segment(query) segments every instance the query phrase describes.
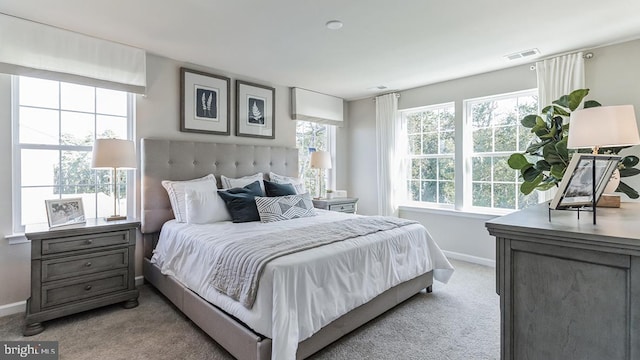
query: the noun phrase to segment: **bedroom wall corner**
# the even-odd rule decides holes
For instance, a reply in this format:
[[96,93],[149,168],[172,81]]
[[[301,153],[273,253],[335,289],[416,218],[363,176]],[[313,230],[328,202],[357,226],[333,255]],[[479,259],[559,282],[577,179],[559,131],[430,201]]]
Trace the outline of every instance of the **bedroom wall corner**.
[[[3,205],[0,209],[0,228],[3,236],[12,235],[13,230],[12,223],[12,149],[11,92],[11,75],[0,74],[0,167],[7,170],[0,175],[0,201]],[[14,305],[27,299],[30,293],[30,253],[31,247],[29,242],[11,245],[7,239],[1,239],[0,244],[0,309],[4,305]],[[24,311],[25,307],[18,305],[18,307],[12,306],[4,311],[13,312],[17,309]]]

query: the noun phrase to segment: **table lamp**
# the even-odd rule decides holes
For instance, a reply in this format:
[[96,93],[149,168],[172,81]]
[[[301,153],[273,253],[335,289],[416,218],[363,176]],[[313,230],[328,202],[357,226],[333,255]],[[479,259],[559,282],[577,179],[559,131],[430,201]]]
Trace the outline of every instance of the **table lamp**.
[[323,183],[322,170],[325,169],[329,169],[332,167],[331,158],[331,154],[326,151],[315,151],[311,153],[310,166],[312,168],[318,169],[318,185],[317,198],[320,198],[322,193],[322,187]]
[[[640,144],[640,139],[633,105],[622,105],[618,106],[607,106],[593,107],[575,111],[571,113],[567,147],[571,149],[586,148],[592,149],[593,154],[597,154],[600,147],[616,147]],[[620,181],[620,172],[616,169],[612,175],[611,179],[604,191],[606,193],[611,193],[616,190]],[[619,203],[619,196],[613,195],[618,197],[618,205]]]
[[92,168],[101,169],[108,168],[113,170],[113,176],[112,180],[113,186],[113,204],[114,208],[113,215],[105,218],[106,221],[121,220],[126,219],[126,216],[118,215],[117,206],[117,169],[136,169],[135,146],[133,140],[111,139],[96,139],[93,146]]

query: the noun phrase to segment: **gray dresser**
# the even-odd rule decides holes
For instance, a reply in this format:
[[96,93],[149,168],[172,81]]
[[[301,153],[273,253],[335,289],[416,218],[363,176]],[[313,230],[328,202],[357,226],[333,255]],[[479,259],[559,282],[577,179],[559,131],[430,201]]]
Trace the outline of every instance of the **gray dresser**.
[[562,360],[640,359],[640,203],[623,203],[619,209],[597,208],[597,225],[592,225],[592,213],[582,212],[579,220],[575,211],[553,211],[549,222],[547,203],[486,222],[489,232],[496,237],[496,262],[497,292],[500,296],[501,320],[501,359]]
[[356,213],[357,209],[357,204],[358,198],[346,198],[337,198],[327,199],[323,198],[319,199],[313,199],[313,203],[315,208],[323,209],[325,210],[342,212],[349,213]]
[[135,287],[135,257],[136,229],[140,226],[140,222],[126,220],[109,222],[99,219],[89,219],[86,224],[75,225],[71,227],[49,229],[45,223],[27,227],[25,236],[31,241],[31,297],[27,300],[25,336],[35,335],[45,330],[41,322],[106,305],[122,302],[125,308],[131,308],[137,306],[138,291]]

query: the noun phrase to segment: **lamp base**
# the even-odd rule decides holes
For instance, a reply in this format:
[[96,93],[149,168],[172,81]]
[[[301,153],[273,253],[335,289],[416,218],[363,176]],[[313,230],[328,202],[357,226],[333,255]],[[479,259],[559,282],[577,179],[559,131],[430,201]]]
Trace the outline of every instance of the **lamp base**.
[[128,217],[124,216],[118,215],[112,215],[108,217],[105,217],[104,220],[107,221],[111,221],[124,220]]

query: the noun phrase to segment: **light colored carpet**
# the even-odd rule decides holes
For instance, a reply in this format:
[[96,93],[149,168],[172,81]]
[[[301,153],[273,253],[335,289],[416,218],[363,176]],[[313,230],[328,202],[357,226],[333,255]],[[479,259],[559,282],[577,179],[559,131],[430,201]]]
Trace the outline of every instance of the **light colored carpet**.
[[[447,286],[436,282],[432,294],[421,293],[336,342],[313,356],[313,360],[354,359],[433,359],[437,360],[470,359],[499,359],[499,298],[495,292],[495,269],[459,261],[451,261],[457,269]],[[111,306],[46,322],[46,330],[41,334],[26,338],[22,337],[23,315],[18,314],[0,318],[0,340],[28,340],[59,341],[61,360],[105,359],[113,360],[118,359],[233,359],[229,354],[180,313],[158,292],[149,285],[140,286],[140,306],[127,310],[118,305]]]

